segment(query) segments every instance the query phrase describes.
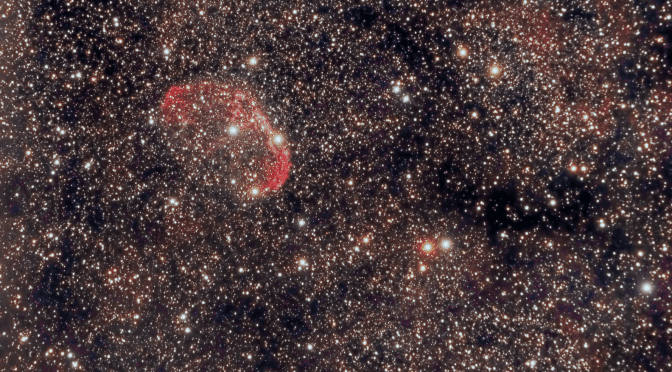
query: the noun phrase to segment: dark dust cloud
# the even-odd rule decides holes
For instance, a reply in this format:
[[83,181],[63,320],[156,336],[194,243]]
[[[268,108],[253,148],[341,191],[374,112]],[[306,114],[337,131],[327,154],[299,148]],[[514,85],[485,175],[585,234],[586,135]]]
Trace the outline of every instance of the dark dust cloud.
[[672,3],[664,0],[610,1],[550,0],[301,1],[271,0],[6,0],[0,6],[0,369],[4,371],[332,371],[670,371],[672,364]]

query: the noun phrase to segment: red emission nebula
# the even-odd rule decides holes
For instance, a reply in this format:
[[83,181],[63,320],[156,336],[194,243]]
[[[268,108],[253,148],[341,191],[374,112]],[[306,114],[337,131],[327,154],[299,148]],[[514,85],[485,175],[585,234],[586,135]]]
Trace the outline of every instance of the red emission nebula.
[[205,184],[223,187],[240,199],[250,199],[263,196],[281,188],[288,177],[291,165],[289,159],[290,155],[284,136],[273,128],[260,104],[249,92],[232,85],[203,82],[199,83],[171,87],[167,93],[161,106],[164,117],[164,122],[174,134],[174,138],[180,146],[188,151],[184,158],[199,179]]

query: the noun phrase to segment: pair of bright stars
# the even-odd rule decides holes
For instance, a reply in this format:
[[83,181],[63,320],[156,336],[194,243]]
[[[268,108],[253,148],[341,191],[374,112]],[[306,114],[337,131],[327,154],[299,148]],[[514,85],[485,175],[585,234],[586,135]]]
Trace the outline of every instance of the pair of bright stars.
[[[423,243],[422,248],[423,252],[428,253],[429,253],[433,252],[435,248],[435,244],[431,242],[427,242]],[[440,243],[441,248],[445,250],[450,248],[450,241],[447,239],[443,239]]]

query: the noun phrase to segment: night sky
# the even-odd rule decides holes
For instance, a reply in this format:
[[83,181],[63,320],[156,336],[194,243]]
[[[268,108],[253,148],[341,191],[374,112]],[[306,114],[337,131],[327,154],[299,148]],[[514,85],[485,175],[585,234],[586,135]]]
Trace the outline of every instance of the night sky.
[[491,0],[355,1],[307,0],[7,0],[0,5],[0,371],[291,371],[295,372],[424,371],[672,371],[672,4],[668,1]]

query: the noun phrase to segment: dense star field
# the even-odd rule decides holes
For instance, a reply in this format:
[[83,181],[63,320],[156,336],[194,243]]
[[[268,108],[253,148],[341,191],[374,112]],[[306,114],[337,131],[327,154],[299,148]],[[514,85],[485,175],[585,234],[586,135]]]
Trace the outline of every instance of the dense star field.
[[491,0],[357,1],[305,0],[6,0],[0,12],[0,371],[350,371],[672,371],[672,4],[668,1]]

